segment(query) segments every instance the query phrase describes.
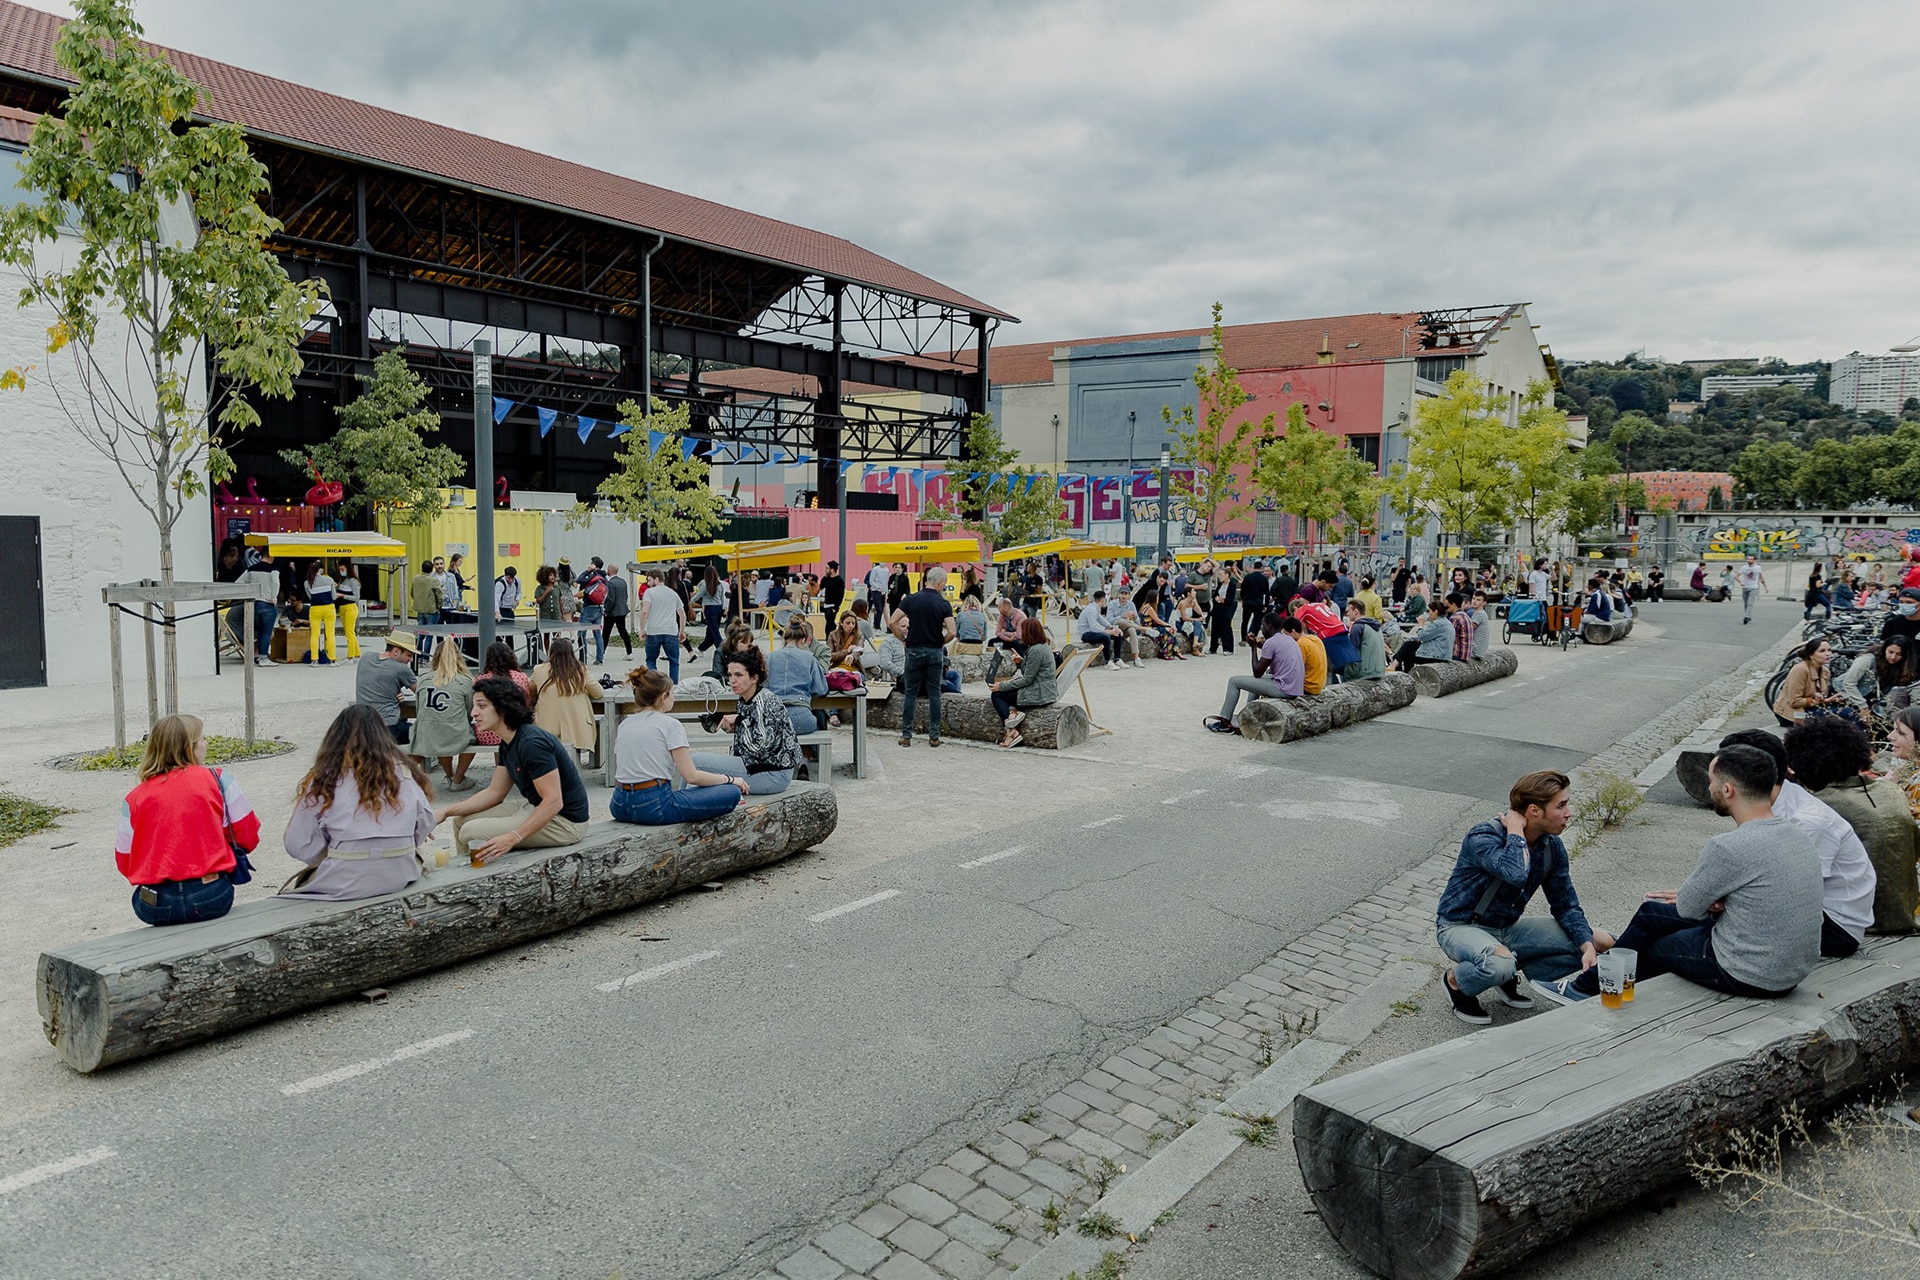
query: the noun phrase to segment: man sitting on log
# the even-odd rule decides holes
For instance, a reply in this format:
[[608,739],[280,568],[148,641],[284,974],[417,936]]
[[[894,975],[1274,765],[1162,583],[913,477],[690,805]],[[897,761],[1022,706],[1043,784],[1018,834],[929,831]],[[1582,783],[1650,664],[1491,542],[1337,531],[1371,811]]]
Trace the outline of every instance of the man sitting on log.
[[[1715,991],[1752,998],[1777,998],[1791,993],[1819,959],[1823,913],[1819,855],[1803,829],[1772,812],[1772,800],[1779,775],[1772,756],[1757,747],[1737,745],[1721,748],[1708,767],[1709,795],[1716,813],[1733,818],[1736,828],[1708,841],[1691,876],[1677,891],[1650,892],[1617,942],[1638,954],[1636,981],[1671,972]],[[1598,995],[1598,975],[1592,971],[1535,987],[1544,997],[1564,1004]]]
[[1229,679],[1221,714],[1203,722],[1210,731],[1226,734],[1240,733],[1235,721],[1241,693],[1246,692],[1255,697],[1297,698],[1304,695],[1305,666],[1300,646],[1283,628],[1279,613],[1270,611],[1261,622],[1262,646],[1253,658],[1253,676],[1236,676]]
[[1471,659],[1482,659],[1489,656],[1493,632],[1486,594],[1484,590],[1476,590],[1472,595],[1470,615],[1473,626],[1470,649]]
[[578,843],[591,816],[587,793],[570,750],[552,734],[532,723],[532,712],[525,695],[510,679],[486,678],[474,684],[473,719],[476,730],[499,736],[498,764],[488,785],[472,798],[435,810],[434,825],[452,817],[454,845],[470,853],[473,865],[484,865],[518,847],[539,848],[562,847]]
[[[1492,1021],[1478,997],[1491,988],[1510,1008],[1531,1009],[1534,1002],[1518,988],[1522,965],[1533,987],[1591,968],[1598,952],[1611,948],[1613,939],[1589,926],[1571,879],[1568,855],[1560,836],[1571,820],[1570,778],[1557,770],[1541,770],[1521,776],[1509,791],[1509,808],[1496,819],[1477,824],[1465,835],[1437,913],[1437,942],[1454,966],[1443,979],[1455,1015],[1470,1024],[1485,1025]],[[1553,918],[1524,917],[1525,907],[1536,891],[1544,891]]]

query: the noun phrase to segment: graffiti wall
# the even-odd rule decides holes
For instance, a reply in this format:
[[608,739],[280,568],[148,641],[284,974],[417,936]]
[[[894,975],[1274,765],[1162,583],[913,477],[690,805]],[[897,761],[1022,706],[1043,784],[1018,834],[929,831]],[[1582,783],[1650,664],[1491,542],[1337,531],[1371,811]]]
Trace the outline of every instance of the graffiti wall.
[[1883,526],[1830,525],[1789,516],[1746,518],[1735,515],[1681,530],[1682,544],[1690,556],[1711,560],[1739,559],[1750,553],[1773,558],[1901,559],[1920,546],[1920,515],[1902,514]]

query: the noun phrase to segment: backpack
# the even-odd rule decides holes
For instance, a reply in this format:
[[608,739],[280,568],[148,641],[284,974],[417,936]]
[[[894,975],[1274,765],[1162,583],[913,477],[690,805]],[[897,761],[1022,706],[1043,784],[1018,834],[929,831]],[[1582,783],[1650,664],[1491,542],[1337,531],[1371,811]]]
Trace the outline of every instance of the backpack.
[[597,570],[593,570],[581,580],[585,603],[594,606],[603,605],[606,599],[608,588],[606,576]]

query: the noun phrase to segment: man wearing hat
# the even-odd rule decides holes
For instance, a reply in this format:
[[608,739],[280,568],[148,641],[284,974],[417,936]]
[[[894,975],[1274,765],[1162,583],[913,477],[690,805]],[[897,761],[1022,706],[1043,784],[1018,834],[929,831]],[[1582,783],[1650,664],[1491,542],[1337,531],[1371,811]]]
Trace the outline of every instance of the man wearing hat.
[[1898,639],[1912,645],[1916,636],[1920,634],[1920,588],[1906,587],[1900,590],[1894,601],[1895,608],[1882,625],[1880,638],[1883,643],[1889,640]]
[[410,738],[401,713],[400,692],[415,688],[416,678],[412,662],[417,653],[416,639],[411,633],[396,631],[389,634],[384,651],[379,656],[362,658],[356,666],[356,703],[373,707],[399,743],[404,747]]

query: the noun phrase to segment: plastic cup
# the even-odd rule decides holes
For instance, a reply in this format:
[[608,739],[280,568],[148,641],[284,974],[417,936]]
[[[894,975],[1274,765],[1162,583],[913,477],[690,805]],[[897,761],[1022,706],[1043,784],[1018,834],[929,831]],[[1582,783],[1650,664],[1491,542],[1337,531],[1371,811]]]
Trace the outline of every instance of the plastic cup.
[[444,846],[436,846],[433,851],[433,862],[436,869],[443,869],[447,867],[449,862],[449,850]]
[[1597,964],[1601,1003],[1604,1008],[1616,1009],[1631,1001],[1637,964],[1637,954],[1631,950],[1616,948],[1599,956]]
[[468,845],[470,866],[479,867],[483,865],[479,855],[489,841],[481,839],[468,840]]

